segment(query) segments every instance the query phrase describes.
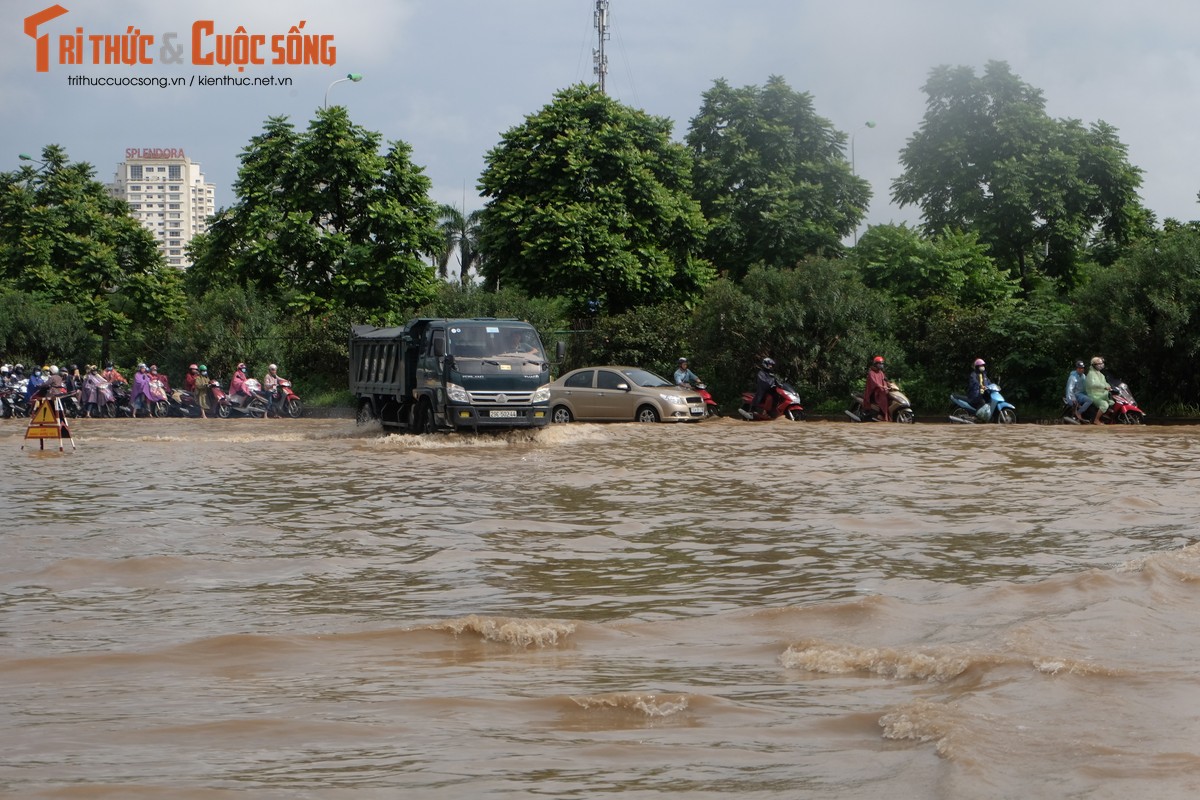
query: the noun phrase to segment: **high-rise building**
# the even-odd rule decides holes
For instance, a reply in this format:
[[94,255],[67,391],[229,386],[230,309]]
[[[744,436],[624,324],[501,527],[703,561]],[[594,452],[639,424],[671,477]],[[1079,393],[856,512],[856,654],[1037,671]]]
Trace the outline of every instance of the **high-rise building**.
[[183,150],[174,148],[128,148],[125,153],[125,161],[119,164],[114,180],[109,186],[110,193],[128,202],[132,214],[154,237],[168,265],[184,269],[190,266],[185,248],[194,236],[206,230],[209,218],[215,213],[214,184],[206,183],[199,164],[188,159]]

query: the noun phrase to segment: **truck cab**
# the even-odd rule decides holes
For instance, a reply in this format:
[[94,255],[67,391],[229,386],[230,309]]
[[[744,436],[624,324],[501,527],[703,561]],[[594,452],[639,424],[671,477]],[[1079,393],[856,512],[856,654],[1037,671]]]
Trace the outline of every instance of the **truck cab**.
[[350,389],[355,395],[359,421],[379,419],[385,428],[425,433],[441,430],[477,430],[540,427],[548,423],[550,362],[535,328],[520,320],[488,318],[438,319],[414,319],[401,328],[353,327],[350,342]]

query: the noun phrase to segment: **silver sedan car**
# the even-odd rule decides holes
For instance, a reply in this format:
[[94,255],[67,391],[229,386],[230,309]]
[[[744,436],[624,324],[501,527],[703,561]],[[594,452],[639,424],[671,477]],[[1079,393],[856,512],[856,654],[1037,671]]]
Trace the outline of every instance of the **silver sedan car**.
[[653,373],[640,368],[623,366],[601,366],[577,369],[567,373],[550,384],[551,417],[553,422],[596,421],[678,422],[704,419],[706,412],[704,400],[693,390],[681,388]]

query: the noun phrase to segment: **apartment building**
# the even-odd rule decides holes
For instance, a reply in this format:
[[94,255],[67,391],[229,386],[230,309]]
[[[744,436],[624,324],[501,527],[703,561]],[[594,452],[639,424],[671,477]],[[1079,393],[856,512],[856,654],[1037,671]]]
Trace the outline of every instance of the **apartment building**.
[[155,238],[159,248],[168,264],[183,269],[190,267],[185,248],[194,236],[206,230],[208,219],[215,213],[214,184],[206,183],[199,164],[190,160],[180,148],[127,148],[124,162],[119,163],[114,180],[109,186],[109,191],[129,204],[132,214]]

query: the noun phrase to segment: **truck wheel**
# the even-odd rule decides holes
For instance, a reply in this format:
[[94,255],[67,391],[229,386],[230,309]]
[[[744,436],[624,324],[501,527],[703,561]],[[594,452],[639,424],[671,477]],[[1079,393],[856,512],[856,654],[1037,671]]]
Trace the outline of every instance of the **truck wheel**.
[[436,432],[433,411],[432,407],[428,400],[422,400],[417,406],[414,412],[415,415],[413,428],[415,433],[420,434],[431,434]]
[[361,426],[370,425],[377,421],[372,405],[368,402],[363,402],[358,410],[356,417],[356,423]]

